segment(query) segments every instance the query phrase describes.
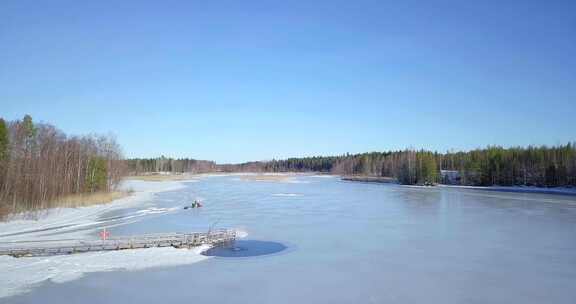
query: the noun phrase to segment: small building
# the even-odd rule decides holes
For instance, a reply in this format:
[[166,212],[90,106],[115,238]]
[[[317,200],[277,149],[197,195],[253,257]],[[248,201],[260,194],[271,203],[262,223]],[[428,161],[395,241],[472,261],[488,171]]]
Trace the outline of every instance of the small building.
[[441,180],[443,184],[447,184],[456,185],[461,183],[461,179],[460,172],[456,170],[440,170]]

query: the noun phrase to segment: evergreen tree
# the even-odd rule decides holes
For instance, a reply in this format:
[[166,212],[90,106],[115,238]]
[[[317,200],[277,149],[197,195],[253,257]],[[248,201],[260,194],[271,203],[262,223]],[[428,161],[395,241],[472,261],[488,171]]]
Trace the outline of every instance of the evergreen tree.
[[437,182],[438,174],[436,162],[433,155],[430,153],[426,153],[423,157],[422,163],[421,176],[422,180],[418,183],[423,184],[434,184]]
[[22,123],[25,134],[25,141],[27,149],[30,150],[34,140],[37,133],[37,130],[33,123],[32,118],[32,117],[28,114],[24,116]]
[[9,142],[8,129],[5,122],[1,117],[0,120],[0,170],[5,165],[8,160],[9,156]]
[[4,190],[5,180],[7,169],[9,158],[9,141],[8,130],[5,121],[0,117],[0,209],[2,208],[1,204],[2,196]]
[[87,170],[86,183],[86,191],[88,192],[103,191],[108,189],[106,189],[108,178],[106,160],[101,157],[92,157],[89,161]]

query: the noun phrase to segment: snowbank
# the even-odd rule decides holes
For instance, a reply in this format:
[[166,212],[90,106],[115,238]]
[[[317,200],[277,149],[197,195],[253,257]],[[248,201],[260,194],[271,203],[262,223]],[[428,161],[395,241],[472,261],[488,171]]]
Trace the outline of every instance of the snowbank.
[[60,283],[77,279],[90,272],[99,272],[123,270],[130,271],[142,270],[147,268],[172,266],[195,263],[210,258],[200,254],[210,247],[206,245],[188,249],[176,249],[171,247],[99,252],[87,253],[63,256],[16,258],[8,256],[0,256],[0,298],[7,297],[30,291],[33,286],[47,280]]
[[[71,238],[84,236],[86,232],[78,231],[83,228],[88,228],[96,223],[96,220],[103,214],[113,210],[138,206],[139,207],[146,207],[148,203],[152,200],[154,194],[160,192],[174,190],[184,187],[183,183],[174,181],[160,182],[152,182],[133,180],[126,180],[120,186],[122,190],[129,190],[133,191],[132,195],[119,199],[107,204],[84,207],[72,208],[55,208],[35,213],[19,214],[12,216],[7,222],[0,222],[0,243],[12,241],[38,241],[49,238],[54,238],[54,234],[57,233],[59,238]],[[154,208],[150,205],[148,209],[144,209],[134,216],[144,216],[147,214],[174,211],[167,208]],[[99,220],[98,225],[106,224],[106,221]],[[109,224],[114,226],[114,220],[112,219]]]

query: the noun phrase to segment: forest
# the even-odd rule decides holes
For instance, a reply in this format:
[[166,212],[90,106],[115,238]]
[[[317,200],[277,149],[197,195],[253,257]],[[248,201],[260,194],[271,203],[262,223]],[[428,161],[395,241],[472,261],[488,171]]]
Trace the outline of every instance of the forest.
[[162,156],[158,158],[135,158],[126,160],[126,165],[130,174],[137,175],[160,172],[179,173],[204,173],[216,171],[217,166],[214,161],[198,160],[187,158],[175,159]]
[[87,193],[108,192],[114,189],[125,173],[125,164],[122,158],[120,147],[112,137],[94,135],[78,136],[68,136],[54,126],[46,123],[34,123],[31,116],[27,115],[22,120],[8,121],[0,120],[0,215],[15,212],[48,208],[57,206],[56,200],[68,195]]
[[452,183],[443,178],[442,173],[446,170],[457,172],[458,178],[456,183],[464,185],[472,185],[487,186],[493,185],[512,186],[516,185],[556,187],[561,186],[576,186],[576,145],[572,143],[550,147],[544,146],[535,146],[506,148],[495,146],[464,152],[454,152],[440,153],[422,150],[409,150],[386,152],[376,152],[326,157],[291,158],[284,160],[275,160],[263,162],[253,162],[235,165],[218,165],[219,170],[229,172],[251,171],[260,172],[307,172],[311,171],[347,175],[363,175],[368,176],[391,177],[403,184],[423,184]]
[[[468,185],[488,186],[492,185],[511,186],[520,185],[545,187],[576,186],[576,145],[569,143],[565,145],[551,146],[536,146],[505,148],[494,146],[463,152],[451,152],[443,153],[421,150],[405,150],[397,151],[310,157],[265,161],[249,162],[238,164],[215,164],[215,162],[190,159],[173,159],[164,157],[148,159],[133,159],[127,160],[128,167],[132,174],[148,173],[161,171],[181,173],[188,172],[195,173],[216,172],[317,172],[344,175],[355,175],[393,178],[402,184],[427,184],[452,183]],[[447,171],[456,172],[458,178],[454,180],[447,180],[443,173]]]

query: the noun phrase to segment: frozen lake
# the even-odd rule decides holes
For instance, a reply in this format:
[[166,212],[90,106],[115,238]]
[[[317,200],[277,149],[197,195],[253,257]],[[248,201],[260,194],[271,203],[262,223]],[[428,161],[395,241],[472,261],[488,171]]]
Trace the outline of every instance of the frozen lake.
[[[184,188],[156,194],[147,206],[147,216],[135,217],[143,209],[137,206],[111,211],[100,216],[104,223],[114,218],[115,227],[109,228],[113,236],[159,232],[205,231],[211,227],[239,228],[248,234],[242,241],[248,249],[265,253],[255,256],[227,253],[205,258],[193,263],[126,271],[90,272],[80,278],[60,283],[48,281],[35,285],[30,292],[0,299],[1,303],[332,303],[574,303],[576,296],[576,196],[496,192],[466,189],[409,187],[392,185],[345,182],[333,177],[300,176],[284,182],[242,180],[239,176],[215,176],[184,184]],[[182,210],[183,206],[196,197],[205,203],[202,209]],[[153,210],[171,210],[156,214]],[[89,258],[80,263],[91,263]]]

